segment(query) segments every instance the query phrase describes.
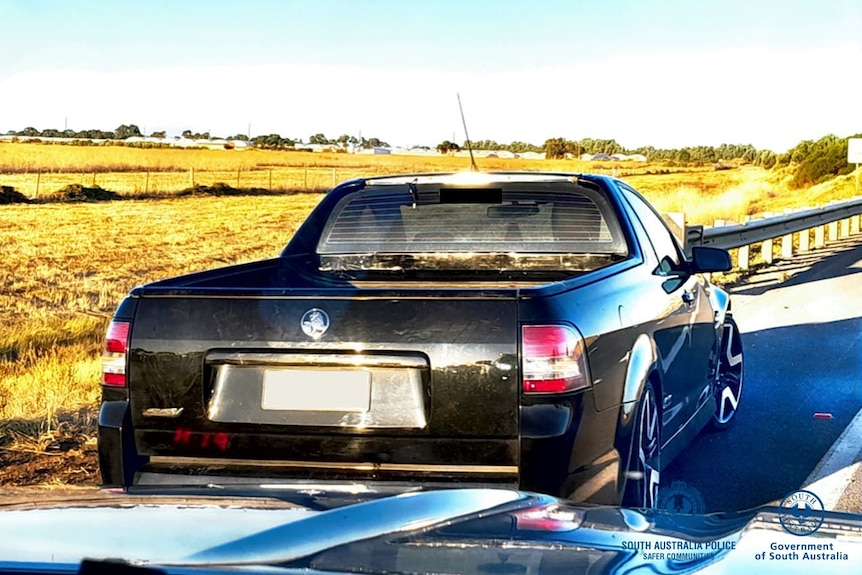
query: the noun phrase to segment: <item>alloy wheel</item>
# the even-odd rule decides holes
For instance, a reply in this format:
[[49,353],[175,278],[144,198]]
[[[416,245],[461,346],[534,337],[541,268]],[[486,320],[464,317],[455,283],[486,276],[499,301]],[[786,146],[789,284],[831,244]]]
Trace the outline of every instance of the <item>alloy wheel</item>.
[[742,391],[743,383],[744,364],[741,338],[736,325],[732,319],[728,319],[724,326],[719,363],[716,379],[714,394],[716,402],[716,408],[713,419],[713,427],[717,429],[723,429],[729,425],[737,412]]

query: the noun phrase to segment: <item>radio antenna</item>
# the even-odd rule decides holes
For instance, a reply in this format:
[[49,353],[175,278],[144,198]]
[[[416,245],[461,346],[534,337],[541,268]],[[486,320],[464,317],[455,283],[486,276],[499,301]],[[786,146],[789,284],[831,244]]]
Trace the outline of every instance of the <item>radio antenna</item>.
[[478,168],[475,162],[471,142],[467,131],[467,127],[459,93],[455,93],[457,97],[463,126],[465,134],[465,138],[470,156],[471,164],[471,171],[478,171]]

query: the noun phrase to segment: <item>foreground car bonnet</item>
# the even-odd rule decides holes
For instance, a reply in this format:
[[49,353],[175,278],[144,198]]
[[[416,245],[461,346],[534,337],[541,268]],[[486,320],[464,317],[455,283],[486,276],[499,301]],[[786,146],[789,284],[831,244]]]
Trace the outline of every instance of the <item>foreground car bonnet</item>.
[[[8,534],[0,543],[0,561],[76,562],[84,558],[118,558],[146,563],[221,564],[254,564],[283,562],[343,544],[396,532],[423,528],[528,498],[514,491],[483,489],[466,489],[404,494],[321,512],[268,500],[206,498],[200,501],[175,497],[159,498],[117,496],[89,502],[74,502],[56,507],[10,508],[0,514],[0,533]],[[290,552],[285,551],[285,541],[290,544]]]
[[0,570],[75,572],[80,560],[118,558],[140,564],[160,565],[168,572],[203,566],[209,571],[231,565],[280,565],[296,572],[456,572],[461,573],[488,572],[508,562],[509,572],[579,572],[580,566],[589,565],[589,573],[665,573],[808,572],[818,564],[830,572],[857,573],[862,562],[862,516],[826,512],[820,528],[804,537],[793,536],[782,528],[779,508],[764,508],[736,514],[702,516],[571,505],[549,497],[504,490],[454,489],[407,494],[348,505],[322,512],[270,499],[107,496],[97,500],[7,506],[0,514]]

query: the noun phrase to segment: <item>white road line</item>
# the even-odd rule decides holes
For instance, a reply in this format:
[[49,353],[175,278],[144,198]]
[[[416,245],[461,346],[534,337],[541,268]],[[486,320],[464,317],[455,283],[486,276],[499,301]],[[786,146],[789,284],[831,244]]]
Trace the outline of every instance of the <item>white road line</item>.
[[805,481],[803,488],[813,492],[822,500],[825,509],[829,510],[833,509],[853,477],[857,468],[862,466],[862,462],[856,461],[862,453],[862,409],[860,409],[839,437],[823,457]]

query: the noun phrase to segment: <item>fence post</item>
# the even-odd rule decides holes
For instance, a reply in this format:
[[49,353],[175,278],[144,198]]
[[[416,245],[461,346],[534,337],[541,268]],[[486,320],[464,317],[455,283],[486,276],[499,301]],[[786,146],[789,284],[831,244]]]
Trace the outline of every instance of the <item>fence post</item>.
[[235,186],[238,190],[240,186],[240,168],[238,167],[237,169],[236,186]]
[[97,172],[94,170],[92,178],[92,182],[91,187],[94,188],[96,187],[96,180]]
[[145,194],[148,193],[149,182],[149,178],[150,174],[149,171],[147,171],[145,177],[145,183],[144,192]]
[[271,193],[272,189],[272,170],[271,168],[268,170],[269,174],[269,180],[268,189]]
[[35,192],[34,197],[37,198],[39,197],[40,184],[41,176],[41,169],[37,171],[37,176]]
[[194,171],[194,167],[190,167],[190,187],[194,187],[195,183]]
[[307,166],[304,170],[304,188],[307,192],[308,188],[308,170]]

